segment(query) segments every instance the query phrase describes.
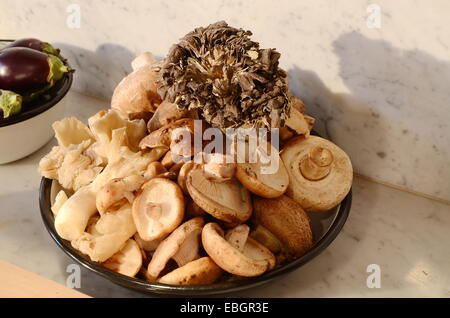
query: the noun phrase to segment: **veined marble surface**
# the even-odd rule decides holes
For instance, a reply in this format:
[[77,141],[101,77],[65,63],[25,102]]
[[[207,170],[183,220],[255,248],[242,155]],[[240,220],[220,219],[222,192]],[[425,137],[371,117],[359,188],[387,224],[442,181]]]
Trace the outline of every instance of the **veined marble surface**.
[[[173,0],[94,1],[84,0],[0,0],[0,22],[1,38],[16,38],[33,36],[53,42],[60,47],[76,69],[74,89],[110,99],[114,87],[130,69],[130,62],[136,54],[148,50],[163,58],[171,45],[193,28],[224,19],[231,25],[252,30],[262,47],[275,47],[282,53],[281,64],[290,74],[291,89],[306,101],[307,111],[318,118],[316,129],[325,134],[348,152],[358,173],[445,200],[450,200],[450,89],[450,31],[448,19],[450,4],[447,0],[353,1],[301,1],[281,0],[275,1],[195,0],[191,1]],[[66,21],[74,17],[70,3],[80,7],[80,28],[70,28]],[[370,22],[377,22],[372,4],[376,4],[380,10],[380,28],[370,28]]]
[[[353,203],[349,218],[343,230],[332,244],[319,256],[301,268],[270,283],[254,289],[230,295],[240,297],[450,297],[450,280],[449,271],[450,257],[448,246],[450,239],[450,206],[355,177],[353,188]],[[68,278],[67,265],[74,263],[52,240],[46,230],[40,216],[38,201],[38,193],[40,178],[36,168],[40,159],[49,151],[56,141],[52,141],[43,148],[28,157],[16,162],[0,166],[0,178],[8,182],[0,182],[0,259],[13,263],[52,280],[65,284]],[[144,295],[117,286],[89,271],[81,269],[81,291],[91,296],[104,297],[143,297]],[[68,115],[73,115],[85,121],[94,113],[108,106],[105,102],[73,92],[68,95]],[[381,272],[381,289],[368,289],[366,282],[369,275],[366,271],[370,263],[379,265]]]

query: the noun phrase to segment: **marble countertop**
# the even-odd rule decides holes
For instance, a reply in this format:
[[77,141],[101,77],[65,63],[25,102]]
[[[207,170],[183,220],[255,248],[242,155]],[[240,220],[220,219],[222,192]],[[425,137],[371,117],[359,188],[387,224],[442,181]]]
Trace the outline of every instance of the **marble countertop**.
[[[275,281],[258,288],[230,295],[241,297],[450,297],[450,255],[448,245],[450,238],[450,206],[445,204],[391,188],[356,177],[354,181],[353,206],[348,220],[341,234],[322,254],[301,268]],[[28,157],[16,162],[0,166],[0,179],[9,181],[0,183],[0,259],[17,265],[64,285],[68,279],[67,266],[73,262],[50,238],[40,218],[38,202],[38,193],[40,178],[37,169],[38,160],[52,148],[56,141],[52,141],[44,147]],[[140,297],[144,295],[117,286],[89,271],[82,269],[80,291],[95,297]],[[72,92],[68,96],[68,114],[85,120],[99,109],[108,108],[108,102]],[[370,274],[366,271],[371,264],[379,265],[381,284],[380,288],[367,288],[367,280]]]

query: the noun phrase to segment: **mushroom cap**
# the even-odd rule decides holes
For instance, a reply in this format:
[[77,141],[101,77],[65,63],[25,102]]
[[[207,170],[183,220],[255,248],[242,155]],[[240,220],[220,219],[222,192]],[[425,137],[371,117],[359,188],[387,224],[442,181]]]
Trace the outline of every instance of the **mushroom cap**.
[[296,133],[300,135],[309,136],[311,130],[315,120],[311,117],[304,114],[305,105],[304,105],[303,101],[296,97],[291,96],[290,100],[290,104],[291,104],[289,117],[287,118],[285,123],[287,127],[293,129]]
[[253,198],[254,206],[254,220],[257,225],[261,225],[276,237],[282,244],[289,254],[296,258],[307,252],[313,246],[313,236],[309,217],[300,205],[300,204],[285,195],[274,199],[269,199],[257,197]]
[[112,208],[119,207],[128,200],[131,203],[134,199],[133,192],[138,190],[142,185],[145,181],[145,178],[139,175],[133,175],[122,178],[115,178],[111,180],[106,184],[97,192],[96,197],[96,205],[97,209],[101,214],[105,213],[108,209]]
[[145,65],[134,71],[125,77],[117,86],[114,91],[111,102],[111,108],[117,110],[121,117],[127,119],[133,114],[145,112],[154,112],[159,104],[161,103],[161,98],[157,92],[157,88],[156,79],[158,75],[157,68],[153,65]]
[[159,279],[157,282],[172,285],[206,285],[214,283],[223,273],[222,269],[218,266],[214,262],[210,257],[202,257],[172,271]]
[[275,266],[276,260],[274,255],[265,247],[256,241],[248,237],[242,252],[225,239],[223,229],[216,223],[209,223],[204,226],[202,233],[202,241],[204,249],[217,265],[229,273],[245,277],[253,277],[258,276],[271,269]]
[[177,181],[179,185],[185,194],[188,194],[188,192],[186,184],[186,180],[188,172],[194,167],[194,163],[193,161],[189,161],[189,162],[184,163],[179,172],[177,179]]
[[[169,260],[175,256],[176,256],[184,244],[189,244],[190,247],[198,250],[193,251],[192,255],[197,256],[200,243],[200,237],[204,221],[202,217],[196,217],[182,224],[175,230],[161,243],[160,243],[153,256],[148,266],[147,272],[147,276],[156,279],[164,268]],[[188,261],[194,260],[192,259]]]
[[182,118],[188,113],[184,110],[178,110],[177,105],[164,100],[158,107],[152,117],[147,124],[147,128],[150,133],[164,126]]
[[231,180],[235,175],[236,168],[236,164],[231,160],[231,162],[227,162],[227,156],[223,154],[219,153],[212,153],[210,154],[203,154],[206,158],[206,162],[202,166],[205,177],[209,180],[216,182],[222,182]]
[[241,163],[237,164],[236,177],[248,190],[257,195],[267,198],[273,198],[281,196],[288,188],[289,180],[289,176],[282,160],[279,160],[279,164],[276,173],[272,174],[264,174],[261,169],[264,166],[260,163]]
[[131,64],[133,71],[135,71],[140,68],[147,65],[151,65],[156,63],[156,60],[153,54],[149,52],[143,52],[134,59],[131,63]]
[[236,224],[242,223],[246,221],[251,217],[252,209],[252,203],[250,193],[234,178],[231,180],[223,182],[216,182],[208,180],[204,173],[201,165],[195,165],[189,172],[187,176],[186,185],[189,193],[196,204],[208,213],[218,219],[229,223]]
[[182,221],[185,207],[183,194],[179,186],[171,180],[164,178],[153,178],[142,186],[141,191],[134,200],[132,208],[133,219],[136,225],[137,230],[142,239],[149,241],[156,240],[173,231]]
[[[290,182],[287,190],[286,195],[292,198],[299,203],[306,211],[317,212],[330,210],[341,202],[348,193],[352,185],[353,171],[351,162],[347,154],[340,148],[333,143],[323,138],[316,136],[309,136],[308,138],[302,137],[298,137],[291,140],[283,149],[281,153],[281,157],[287,169],[290,178]],[[302,173],[300,169],[300,164],[306,159],[312,148],[320,147],[331,152],[333,159],[329,168],[329,174],[320,180],[312,181],[306,178]]]
[[139,147],[142,149],[148,148],[163,147],[169,148],[171,144],[172,138],[172,133],[175,129],[180,128],[185,128],[189,130],[193,135],[194,131],[194,119],[188,118],[183,118],[167,124],[152,132],[141,140]]
[[139,271],[142,265],[142,254],[138,244],[132,239],[129,239],[121,249],[121,250],[105,261],[102,265],[106,268],[119,273],[127,276],[134,277]]

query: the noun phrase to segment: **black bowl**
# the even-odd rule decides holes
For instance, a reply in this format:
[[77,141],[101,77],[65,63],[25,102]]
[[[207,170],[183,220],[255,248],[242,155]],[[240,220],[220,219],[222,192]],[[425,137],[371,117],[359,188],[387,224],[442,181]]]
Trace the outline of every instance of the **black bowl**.
[[[49,109],[53,106],[57,104],[67,93],[72,85],[73,79],[73,72],[68,72],[59,80],[47,91],[41,95],[31,101],[27,102],[23,104],[23,108],[21,112],[6,119],[0,118],[0,127],[4,127],[10,125],[18,123],[36,116],[44,112]],[[13,41],[14,40],[0,40],[0,49],[4,46]],[[66,61],[64,61],[65,65],[70,66]],[[65,59],[61,57],[63,60]]]
[[303,265],[310,261],[327,248],[340,232],[345,223],[350,211],[352,199],[352,194],[351,190],[338,207],[328,212],[314,213],[310,213],[314,236],[315,243],[312,249],[299,258],[259,277],[245,279],[218,283],[202,286],[176,286],[157,283],[152,283],[142,279],[129,277],[109,270],[103,267],[99,264],[90,260],[89,257],[81,253],[72,247],[70,242],[63,239],[56,233],[53,214],[51,210],[51,201],[56,192],[53,188],[53,180],[42,178],[40,189],[40,205],[41,215],[45,225],[51,237],[62,250],[73,259],[88,269],[109,280],[122,286],[138,291],[146,293],[153,293],[169,295],[181,295],[188,296],[221,294],[243,290],[255,287],[268,282],[282,275],[299,268]]

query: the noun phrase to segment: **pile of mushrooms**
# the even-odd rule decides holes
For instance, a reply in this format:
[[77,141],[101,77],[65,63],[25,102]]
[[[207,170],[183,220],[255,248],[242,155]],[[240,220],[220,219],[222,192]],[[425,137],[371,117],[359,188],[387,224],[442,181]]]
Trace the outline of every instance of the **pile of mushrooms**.
[[[74,118],[68,118],[53,124],[58,143],[40,162],[39,170],[43,176],[58,181],[63,188],[56,196],[52,208],[57,233],[90,259],[113,271],[129,276],[170,285],[204,285],[227,279],[259,276],[307,253],[315,243],[308,213],[326,211],[338,205],[350,190],[352,179],[352,165],[344,151],[329,141],[310,134],[314,119],[304,114],[304,105],[300,99],[290,96],[291,110],[280,132],[282,146],[279,150],[271,146],[271,153],[279,163],[275,173],[263,174],[264,163],[258,162],[231,163],[223,153],[202,154],[204,143],[200,147],[182,138],[176,132],[182,131],[195,137],[194,120],[200,118],[197,112],[178,110],[177,105],[164,100],[158,95],[158,64],[150,53],[145,53],[132,62],[134,71],[117,86],[112,99],[112,109],[99,112],[90,118],[88,127]],[[198,162],[192,159],[200,152],[205,160]]]

